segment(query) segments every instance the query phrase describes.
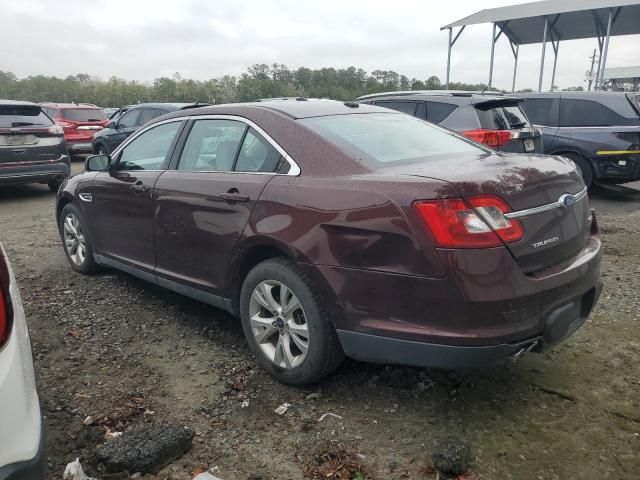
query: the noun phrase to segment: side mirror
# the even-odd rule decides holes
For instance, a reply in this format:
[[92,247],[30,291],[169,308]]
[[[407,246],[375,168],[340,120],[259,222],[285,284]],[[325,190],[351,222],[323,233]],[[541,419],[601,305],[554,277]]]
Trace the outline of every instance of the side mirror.
[[107,155],[92,155],[87,157],[85,161],[85,171],[106,171],[111,163],[111,158]]
[[109,121],[106,127],[106,128],[115,129],[116,129],[117,125],[115,121],[114,120],[110,120],[112,121]]

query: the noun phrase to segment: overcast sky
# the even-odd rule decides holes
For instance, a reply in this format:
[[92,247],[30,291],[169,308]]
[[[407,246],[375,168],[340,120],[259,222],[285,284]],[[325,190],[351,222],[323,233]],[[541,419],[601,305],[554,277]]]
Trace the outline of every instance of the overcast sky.
[[[38,74],[64,76],[83,72],[106,79],[113,75],[127,79],[145,81],[179,72],[185,77],[203,79],[241,73],[254,63],[282,63],[293,69],[300,67],[361,67],[368,71],[386,68],[421,80],[435,74],[445,81],[447,33],[439,30],[441,26],[485,8],[524,3],[518,0],[397,0],[393,1],[361,0],[71,0],[2,0],[0,38],[0,70],[11,71],[20,77]],[[453,49],[451,81],[487,82],[491,38],[491,25],[468,26]],[[561,43],[556,84],[562,87],[584,85],[584,77],[596,39]],[[640,65],[640,36],[612,37],[607,66]],[[517,88],[536,87],[541,45],[521,46]],[[496,47],[494,86],[510,89],[513,59],[507,40],[501,37]],[[545,88],[550,81],[553,57],[548,46]]]

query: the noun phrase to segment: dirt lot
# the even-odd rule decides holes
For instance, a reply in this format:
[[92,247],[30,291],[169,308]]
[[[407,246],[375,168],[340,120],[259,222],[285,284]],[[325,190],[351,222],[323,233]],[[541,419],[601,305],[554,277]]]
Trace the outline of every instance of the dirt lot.
[[[331,377],[311,388],[292,388],[277,383],[257,367],[248,351],[238,322],[223,312],[113,271],[89,278],[75,273],[67,265],[53,219],[54,196],[43,185],[0,190],[0,238],[13,262],[30,324],[41,403],[46,417],[49,478],[60,478],[66,463],[79,456],[90,472],[90,448],[104,439],[104,429],[118,430],[146,422],[166,421],[189,426],[196,432],[193,450],[151,478],[189,479],[198,468],[210,468],[222,479],[301,479],[310,470],[309,462],[325,440],[336,439],[357,454],[353,458],[361,479],[436,478],[427,468],[434,442],[443,435],[460,435],[470,443],[474,454],[470,479],[640,479],[640,198],[597,193],[591,201],[597,210],[605,244],[604,276],[605,288],[598,307],[586,326],[565,344],[544,355],[530,354],[518,362],[474,373],[458,373],[372,365],[348,361]],[[82,424],[87,415],[103,425],[101,429]],[[273,411],[284,402],[291,405],[282,417]],[[335,415],[317,421],[327,411]]]

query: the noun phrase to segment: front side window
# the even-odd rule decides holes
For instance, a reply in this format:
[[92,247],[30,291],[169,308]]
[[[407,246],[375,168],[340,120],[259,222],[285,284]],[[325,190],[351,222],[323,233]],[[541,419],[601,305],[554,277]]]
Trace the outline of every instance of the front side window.
[[140,110],[130,110],[123,114],[118,121],[118,128],[129,128],[134,127],[139,125],[138,121]]
[[408,163],[424,161],[430,157],[445,154],[475,153],[480,154],[489,153],[486,149],[458,137],[454,134],[413,117],[389,113],[376,113],[374,114],[357,114],[317,117],[300,120],[305,125],[349,153],[356,159],[374,167],[392,163]]
[[174,141],[182,123],[181,121],[177,121],[159,125],[144,132],[125,147],[120,155],[118,166],[118,170],[158,170],[162,169],[165,161],[171,153]]
[[196,120],[191,129],[180,158],[178,169],[192,171],[232,171],[234,162],[243,136],[247,127],[244,123],[232,120],[212,119]]
[[239,153],[235,168],[235,171],[244,172],[274,172],[278,164],[281,157],[280,153],[265,139],[253,129],[251,127],[246,135]]

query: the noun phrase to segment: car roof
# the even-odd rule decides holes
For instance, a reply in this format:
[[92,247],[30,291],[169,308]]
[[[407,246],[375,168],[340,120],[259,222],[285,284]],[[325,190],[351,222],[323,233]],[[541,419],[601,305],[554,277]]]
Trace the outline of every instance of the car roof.
[[213,115],[220,114],[227,115],[250,116],[267,111],[281,114],[291,119],[299,119],[315,117],[354,114],[379,113],[396,114],[400,112],[393,112],[385,108],[354,102],[346,102],[330,100],[289,101],[274,100],[265,101],[214,105],[190,110],[182,110],[158,118],[163,119],[194,115]]
[[40,105],[42,106],[54,108],[70,108],[91,109],[100,109],[96,105],[87,103],[65,103],[45,102],[41,102]]
[[32,102],[24,101],[12,100],[4,99],[0,99],[0,105],[7,106],[23,106],[40,107],[40,105],[36,103]]
[[633,94],[635,92],[621,92],[599,91],[561,91],[557,92],[530,92],[516,93],[515,95],[522,98],[545,97],[551,97],[556,98],[560,97],[567,98],[598,99],[605,98],[609,98],[613,96],[625,96],[629,94]]
[[171,102],[163,103],[155,102],[157,103],[143,103],[131,105],[126,106],[121,108],[125,108],[128,110],[132,110],[142,108],[156,108],[163,109],[171,111],[181,110],[187,108],[195,108],[199,106],[207,106],[210,104],[196,102],[182,103]]
[[451,90],[414,90],[412,91],[396,91],[380,92],[361,96],[356,99],[359,100],[365,100],[384,97],[414,97],[418,98],[429,97],[465,97],[469,98],[475,96],[480,96],[490,98],[507,98],[509,97],[501,92],[489,91],[490,92],[475,91]]
[[346,102],[324,99],[306,99],[295,101],[268,100],[247,104],[244,106],[252,106],[276,111],[294,119],[298,119],[325,116],[370,113],[389,113],[388,109],[365,104],[361,104],[357,102]]

